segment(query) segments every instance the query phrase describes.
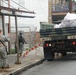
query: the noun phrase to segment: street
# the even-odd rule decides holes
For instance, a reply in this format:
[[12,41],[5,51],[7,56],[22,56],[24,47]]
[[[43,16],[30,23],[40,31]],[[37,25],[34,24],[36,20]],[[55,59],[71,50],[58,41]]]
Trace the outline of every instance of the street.
[[44,61],[43,64],[36,66],[26,71],[25,71],[19,75],[76,75],[76,54],[70,54],[66,55],[67,56],[57,58],[53,61],[47,62],[49,61]]

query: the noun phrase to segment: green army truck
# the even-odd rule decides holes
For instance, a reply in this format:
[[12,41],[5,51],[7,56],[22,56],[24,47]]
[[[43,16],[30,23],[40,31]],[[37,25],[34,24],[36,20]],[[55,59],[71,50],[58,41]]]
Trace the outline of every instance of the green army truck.
[[40,23],[40,35],[43,42],[44,57],[46,61],[47,60],[50,61],[48,60],[53,60],[55,55],[55,53],[61,53],[63,57],[64,56],[67,55],[67,52],[76,52],[76,27],[75,26],[73,27],[57,28],[53,28],[54,24]]

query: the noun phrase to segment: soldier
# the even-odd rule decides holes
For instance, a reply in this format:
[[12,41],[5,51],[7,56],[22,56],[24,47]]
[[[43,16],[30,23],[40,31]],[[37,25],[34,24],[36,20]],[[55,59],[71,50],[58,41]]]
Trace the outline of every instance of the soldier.
[[[21,56],[24,49],[24,42],[26,45],[26,42],[23,36],[23,33],[21,31],[18,36],[19,48],[19,56]],[[17,48],[17,45],[16,46]]]
[[24,43],[26,43],[25,38],[24,40],[23,34],[24,33],[20,32],[18,37],[19,41],[19,51],[20,57],[24,49]]
[[7,59],[7,53],[6,49],[7,45],[6,47],[5,43],[7,41],[9,40],[3,35],[2,34],[2,30],[0,28],[0,68],[9,68],[9,65]]

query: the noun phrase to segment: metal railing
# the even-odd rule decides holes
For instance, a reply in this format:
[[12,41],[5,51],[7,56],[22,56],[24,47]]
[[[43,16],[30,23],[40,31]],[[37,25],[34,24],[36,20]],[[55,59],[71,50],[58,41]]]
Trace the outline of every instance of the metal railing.
[[[66,4],[53,4],[52,7],[52,12],[68,12],[69,10],[69,3],[64,3]],[[75,10],[76,6],[73,2],[72,5],[72,11],[76,10],[76,8]]]

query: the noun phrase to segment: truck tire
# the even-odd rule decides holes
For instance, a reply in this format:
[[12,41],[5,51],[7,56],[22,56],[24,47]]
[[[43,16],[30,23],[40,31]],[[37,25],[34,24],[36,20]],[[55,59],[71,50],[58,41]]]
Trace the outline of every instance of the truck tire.
[[51,58],[49,59],[47,59],[47,61],[51,61],[54,60],[54,55],[55,57],[54,52],[51,52]]

